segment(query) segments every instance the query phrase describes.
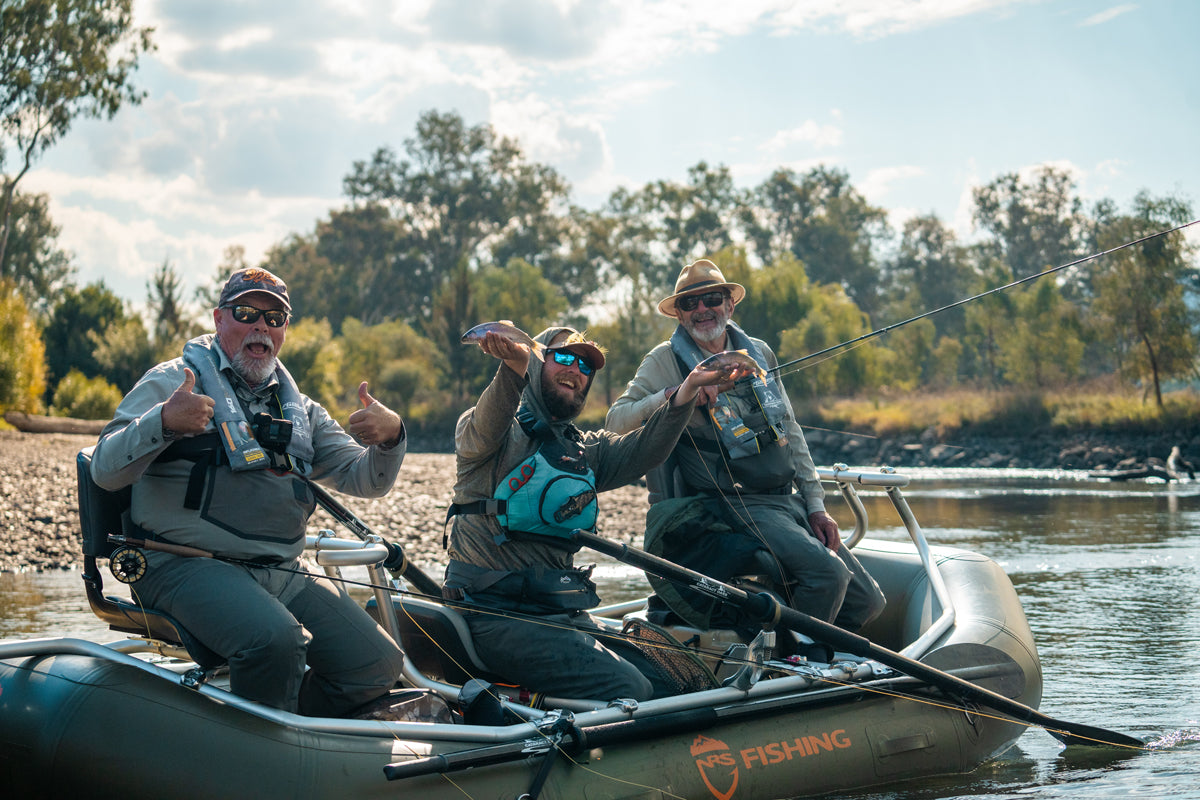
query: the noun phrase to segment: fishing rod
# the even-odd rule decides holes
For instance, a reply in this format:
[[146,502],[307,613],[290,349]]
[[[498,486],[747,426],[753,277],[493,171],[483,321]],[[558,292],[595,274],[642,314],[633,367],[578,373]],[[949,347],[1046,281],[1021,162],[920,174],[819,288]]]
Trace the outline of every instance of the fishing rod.
[[785,368],[795,366],[826,354],[864,342],[914,322],[982,298],[1066,269],[1092,261],[1119,251],[1187,228],[1200,222],[1200,218],[1122,244],[1043,271],[929,311],[832,346],[797,359],[780,364],[766,371],[770,373],[778,373]]

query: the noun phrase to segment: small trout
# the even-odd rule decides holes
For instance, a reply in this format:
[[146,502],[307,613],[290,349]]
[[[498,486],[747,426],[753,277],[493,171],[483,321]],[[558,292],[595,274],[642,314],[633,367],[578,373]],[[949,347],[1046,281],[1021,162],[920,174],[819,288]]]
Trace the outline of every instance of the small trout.
[[479,344],[488,333],[496,333],[513,342],[528,346],[535,357],[544,361],[545,346],[514,325],[509,319],[478,324],[462,335],[461,340],[462,344]]
[[740,369],[745,373],[755,375],[762,380],[766,380],[766,373],[747,351],[743,349],[734,351],[725,351],[711,356],[700,363],[697,368],[703,371],[715,372],[721,375],[723,381],[728,380],[734,371]]

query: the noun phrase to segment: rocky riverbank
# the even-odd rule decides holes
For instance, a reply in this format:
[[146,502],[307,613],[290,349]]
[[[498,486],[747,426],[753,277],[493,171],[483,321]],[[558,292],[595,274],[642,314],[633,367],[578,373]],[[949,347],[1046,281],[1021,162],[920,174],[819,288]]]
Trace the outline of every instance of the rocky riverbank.
[[[916,440],[879,439],[815,430],[805,432],[819,466],[840,462],[862,467],[885,465],[904,467],[918,466],[1106,470],[1132,470],[1163,467],[1172,447],[1178,446],[1185,457],[1200,465],[1200,433],[1147,436],[1036,437],[1005,439],[966,438],[952,443],[938,442],[931,433]],[[80,567],[75,455],[82,447],[95,443],[95,435],[0,431],[0,571]],[[407,455],[396,490],[377,501],[343,497],[346,505],[378,534],[403,545],[411,558],[422,566],[443,564],[442,527],[454,475],[453,454],[416,452]],[[646,506],[646,489],[635,484],[601,496],[600,532],[609,537],[631,542],[640,534]],[[345,533],[320,510],[312,524]]]

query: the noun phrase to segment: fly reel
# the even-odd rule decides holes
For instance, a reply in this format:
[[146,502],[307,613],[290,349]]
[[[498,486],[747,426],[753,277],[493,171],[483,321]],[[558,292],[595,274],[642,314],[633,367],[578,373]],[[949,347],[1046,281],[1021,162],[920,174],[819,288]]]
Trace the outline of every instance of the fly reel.
[[109,557],[109,568],[114,578],[119,582],[125,584],[132,584],[144,576],[147,570],[147,560],[143,552],[136,548],[127,545],[118,547],[112,551]]

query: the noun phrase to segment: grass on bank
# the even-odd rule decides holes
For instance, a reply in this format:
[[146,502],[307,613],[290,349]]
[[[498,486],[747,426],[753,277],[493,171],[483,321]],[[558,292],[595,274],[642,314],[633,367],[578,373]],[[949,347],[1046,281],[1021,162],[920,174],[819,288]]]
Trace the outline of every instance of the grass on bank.
[[882,436],[917,435],[932,428],[940,438],[967,433],[988,436],[1027,436],[1038,432],[1063,433],[1090,431],[1136,434],[1200,430],[1200,394],[1190,388],[1163,394],[1164,406],[1160,410],[1152,398],[1113,386],[1100,385],[1042,392],[1014,391],[955,390],[876,398],[846,398],[830,400],[806,413],[798,408],[801,423]]

